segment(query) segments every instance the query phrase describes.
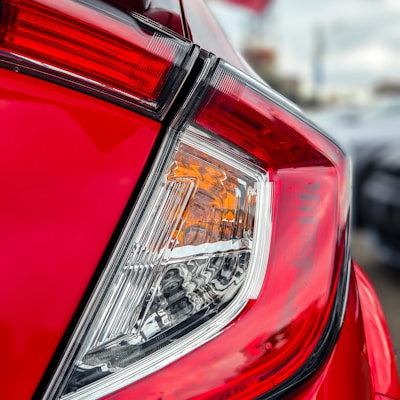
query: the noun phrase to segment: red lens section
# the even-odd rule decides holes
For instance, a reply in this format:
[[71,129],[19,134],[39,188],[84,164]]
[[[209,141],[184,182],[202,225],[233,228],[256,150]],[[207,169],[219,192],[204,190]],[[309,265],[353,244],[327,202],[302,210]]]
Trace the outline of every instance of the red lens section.
[[3,3],[1,18],[0,37],[0,49],[14,56],[33,61],[36,65],[51,68],[59,75],[66,73],[75,79],[82,78],[87,86],[96,85],[100,90],[105,88],[129,97],[135,101],[150,108],[158,108],[163,99],[159,99],[171,73],[177,80],[178,85],[184,76],[176,76],[175,65],[182,64],[191,46],[187,43],[155,30],[111,7],[110,13],[76,2],[61,0],[54,1],[46,0],[10,0]]
[[209,89],[206,100],[196,115],[195,122],[199,125],[227,139],[251,154],[267,168],[276,167],[297,167],[307,165],[316,165],[327,164],[327,160],[311,146],[309,140],[304,135],[299,135],[297,129],[289,124],[285,123],[285,111],[276,106],[261,93],[241,82],[236,77],[229,74],[224,74],[221,76],[217,76],[212,84],[217,85]]
[[302,119],[302,115],[285,99],[275,92],[226,65],[226,69],[217,69],[204,96],[203,101],[195,112],[192,124],[222,137],[248,153],[255,163],[271,171],[304,167],[314,167],[318,166],[333,167],[336,172],[335,180],[339,186],[335,194],[338,200],[337,216],[339,226],[343,227],[347,222],[349,204],[348,177],[348,167],[343,153],[338,146],[328,139]]

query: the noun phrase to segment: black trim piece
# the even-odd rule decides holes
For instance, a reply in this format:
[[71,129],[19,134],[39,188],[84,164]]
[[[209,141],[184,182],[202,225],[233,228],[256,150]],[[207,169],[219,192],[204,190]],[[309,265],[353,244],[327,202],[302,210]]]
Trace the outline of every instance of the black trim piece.
[[190,98],[194,87],[196,86],[196,82],[202,74],[205,64],[210,57],[209,53],[201,49],[199,55],[193,65],[187,77],[170,108],[165,116],[163,120],[163,124],[166,128],[171,126],[176,118],[180,113],[186,102],[188,98]]

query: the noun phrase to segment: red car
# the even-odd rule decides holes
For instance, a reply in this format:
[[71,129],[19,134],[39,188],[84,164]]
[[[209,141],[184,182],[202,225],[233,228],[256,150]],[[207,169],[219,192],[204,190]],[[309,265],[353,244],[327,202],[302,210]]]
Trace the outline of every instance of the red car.
[[361,269],[352,263],[349,253],[348,232],[350,194],[349,169],[345,155],[290,103],[259,81],[232,50],[202,1],[90,0],[0,0],[0,132],[1,136],[0,261],[2,276],[0,287],[1,398],[6,399],[303,399],[399,399],[396,365],[387,328],[376,294]]

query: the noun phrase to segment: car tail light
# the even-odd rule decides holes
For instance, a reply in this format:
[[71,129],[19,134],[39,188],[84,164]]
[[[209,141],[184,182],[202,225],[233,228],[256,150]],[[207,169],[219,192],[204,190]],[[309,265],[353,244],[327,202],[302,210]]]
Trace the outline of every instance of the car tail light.
[[[257,239],[252,247],[249,270],[263,267],[260,263],[267,261],[267,266],[259,292],[250,295],[244,308],[214,338],[175,362],[113,395],[113,399],[129,399],[133,394],[139,398],[158,396],[167,399],[232,399],[277,398],[316,371],[334,344],[342,322],[348,282],[347,223],[349,202],[347,165],[343,153],[329,140],[307,123],[299,112],[272,91],[220,60],[211,77],[202,83],[185,106],[181,121],[171,132],[192,133],[202,138],[200,143],[218,143],[223,152],[250,163],[250,168],[263,170],[270,195],[264,199],[255,218]],[[212,319],[204,323],[204,329],[214,326]],[[268,232],[269,241],[262,237]],[[249,274],[248,279],[257,279]],[[189,339],[181,338],[182,343]]]
[[83,2],[63,0],[2,0],[0,8],[0,63],[14,69],[54,80],[60,83],[72,86],[131,108],[139,109],[145,113],[162,117],[184,80],[198,50],[195,46],[144,21],[140,15],[131,16],[101,2],[92,1],[89,6]]
[[231,398],[250,399],[267,392],[273,393],[313,370],[321,348],[328,344],[327,331],[331,332],[333,307],[345,256],[348,204],[346,163],[343,155],[337,147],[303,120],[295,109],[271,90],[222,61],[209,57],[200,78],[169,129],[153,168],[74,333],[45,394],[46,398],[78,399],[99,398],[113,392],[112,398],[131,398],[133,389],[136,398],[145,398],[159,392],[166,398]]

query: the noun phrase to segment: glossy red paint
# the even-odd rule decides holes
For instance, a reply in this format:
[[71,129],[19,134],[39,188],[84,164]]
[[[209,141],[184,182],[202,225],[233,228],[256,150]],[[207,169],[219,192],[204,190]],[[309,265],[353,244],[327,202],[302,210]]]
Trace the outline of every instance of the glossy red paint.
[[365,333],[365,339],[368,358],[368,362],[371,372],[371,382],[375,392],[378,394],[400,399],[400,390],[395,357],[390,336],[383,311],[374,289],[370,281],[361,268],[355,265],[355,271],[357,278],[358,288]]
[[1,116],[0,177],[1,186],[0,207],[0,266],[2,273],[0,284],[0,304],[8,306],[0,308],[0,339],[3,361],[0,366],[1,386],[1,397],[5,399],[26,399],[31,397],[71,319],[94,272],[137,182],[159,130],[161,124],[126,110],[68,89],[10,71],[0,70],[0,112]]

